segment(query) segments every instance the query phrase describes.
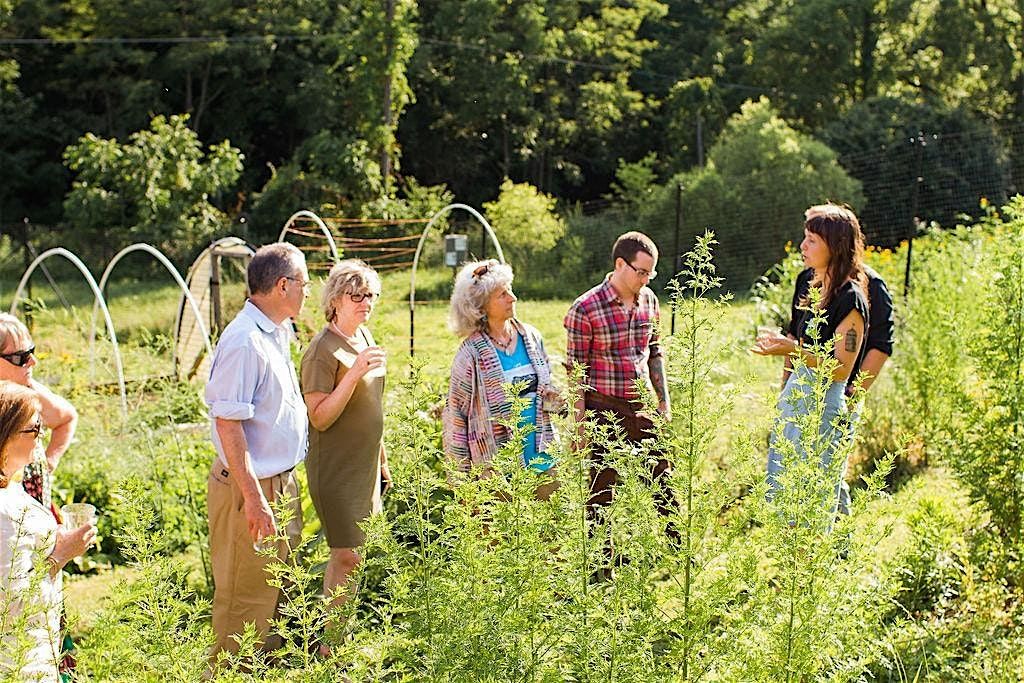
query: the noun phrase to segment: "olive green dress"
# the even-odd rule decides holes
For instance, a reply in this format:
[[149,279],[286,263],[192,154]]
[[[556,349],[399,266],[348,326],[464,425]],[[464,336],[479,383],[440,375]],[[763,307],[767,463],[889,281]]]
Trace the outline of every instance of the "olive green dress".
[[[383,432],[383,408],[384,368],[367,372],[356,386],[348,403],[335,422],[323,432],[310,425],[308,452],[306,462],[309,489],[315,509],[321,521],[329,548],[354,548],[363,544],[365,536],[357,524],[381,508],[380,460]],[[331,393],[350,368],[362,347],[354,346],[327,327],[315,336],[304,353],[301,363],[301,383],[303,393],[316,392]],[[367,345],[375,345],[370,332],[361,326],[355,335]]]

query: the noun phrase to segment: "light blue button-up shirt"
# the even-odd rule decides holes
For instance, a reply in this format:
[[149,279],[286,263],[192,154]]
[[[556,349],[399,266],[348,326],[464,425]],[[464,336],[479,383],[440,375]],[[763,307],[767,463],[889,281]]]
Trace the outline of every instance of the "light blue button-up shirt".
[[241,421],[254,473],[260,479],[271,477],[293,468],[304,459],[307,451],[307,414],[290,354],[292,334],[289,319],[277,326],[248,300],[238,315],[223,331],[214,353],[205,395],[211,421],[213,443],[221,461],[227,463],[216,428],[215,418]]

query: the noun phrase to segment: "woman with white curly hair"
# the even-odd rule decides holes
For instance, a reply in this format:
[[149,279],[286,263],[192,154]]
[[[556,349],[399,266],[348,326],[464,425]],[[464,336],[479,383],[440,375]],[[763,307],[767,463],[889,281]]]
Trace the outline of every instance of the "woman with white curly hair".
[[[519,396],[527,402],[518,422],[527,431],[521,451],[522,464],[538,472],[549,472],[555,463],[545,452],[555,436],[548,408],[554,408],[556,393],[551,385],[551,369],[540,332],[515,318],[516,297],[512,289],[513,273],[510,266],[491,260],[467,263],[457,276],[450,306],[449,327],[463,339],[453,361],[447,401],[443,416],[443,438],[445,451],[465,473],[474,467],[486,467],[498,450],[512,435],[503,423],[512,422],[513,401],[506,393],[506,384],[523,383]],[[537,496],[547,497],[555,487],[552,483],[541,486]]]

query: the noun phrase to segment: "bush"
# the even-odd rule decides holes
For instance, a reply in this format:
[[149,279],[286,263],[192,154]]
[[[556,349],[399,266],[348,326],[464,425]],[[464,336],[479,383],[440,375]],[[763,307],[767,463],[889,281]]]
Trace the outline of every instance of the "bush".
[[835,153],[822,143],[794,129],[780,117],[767,100],[756,101],[748,101],[728,122],[724,130],[710,150],[706,167],[678,175],[654,193],[654,197],[635,218],[639,228],[649,233],[661,248],[660,272],[674,272],[674,257],[671,253],[677,187],[682,184],[682,241],[688,243],[707,229],[713,229],[720,244],[718,270],[727,287],[745,290],[778,259],[784,255],[784,245],[800,238],[804,209],[831,199],[858,207],[863,201],[859,182],[849,177],[837,162]]
[[286,220],[297,210],[308,209],[319,215],[338,215],[361,217],[363,205],[379,198],[384,193],[384,184],[379,165],[366,141],[349,135],[340,135],[327,130],[322,130],[303,142],[295,151],[290,161],[278,169],[272,169],[271,177],[253,200],[251,221],[256,232],[248,237],[255,242],[268,242],[276,239]]
[[242,155],[226,141],[210,146],[204,155],[197,134],[187,126],[187,114],[169,117],[156,116],[148,129],[133,133],[126,144],[88,134],[64,151],[65,163],[76,175],[64,204],[65,216],[73,228],[65,236],[68,246],[103,266],[118,248],[134,242],[149,242],[172,258],[183,259],[222,228],[226,217],[212,202],[227,191],[239,177],[242,169]]
[[990,513],[993,526],[1006,544],[1015,545],[1018,553],[1024,553],[1021,537],[1024,532],[1024,378],[1024,198],[1018,195],[1004,208],[1005,220],[993,214],[991,231],[985,237],[989,254],[984,268],[987,285],[981,295],[971,303],[978,311],[977,324],[961,337],[972,369],[962,382],[950,387],[959,418],[953,424],[955,442],[946,453],[946,458],[975,501],[983,501]]
[[550,274],[552,266],[557,263],[563,249],[555,249],[566,230],[565,222],[555,211],[556,200],[528,183],[514,183],[506,178],[502,183],[499,196],[495,201],[483,203],[484,212],[502,247],[506,259],[516,270],[519,277],[517,282],[530,285]]

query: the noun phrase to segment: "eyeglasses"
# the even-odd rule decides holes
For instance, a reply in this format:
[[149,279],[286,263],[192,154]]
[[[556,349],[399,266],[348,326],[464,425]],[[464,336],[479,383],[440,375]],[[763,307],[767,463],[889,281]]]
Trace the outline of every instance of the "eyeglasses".
[[628,266],[641,277],[647,277],[653,279],[657,277],[657,270],[649,271],[645,269],[635,267],[629,262],[624,260],[627,266]]
[[37,420],[33,425],[25,429],[19,430],[19,434],[31,434],[37,437],[43,428],[41,421]]
[[293,277],[285,276],[285,279],[295,282],[300,283],[301,287],[306,295],[310,294],[311,292],[312,283],[309,281],[304,281]]
[[34,355],[36,348],[33,346],[28,349],[9,353],[0,354],[0,358],[2,358],[13,365],[20,367],[26,365],[30,357]]
[[352,301],[356,303],[360,303],[367,299],[371,303],[380,296],[379,293],[369,292],[362,292],[360,293],[349,293],[348,295]]

